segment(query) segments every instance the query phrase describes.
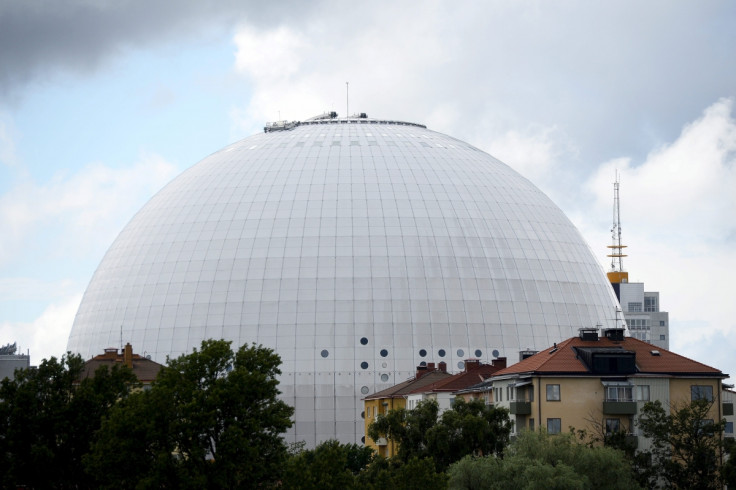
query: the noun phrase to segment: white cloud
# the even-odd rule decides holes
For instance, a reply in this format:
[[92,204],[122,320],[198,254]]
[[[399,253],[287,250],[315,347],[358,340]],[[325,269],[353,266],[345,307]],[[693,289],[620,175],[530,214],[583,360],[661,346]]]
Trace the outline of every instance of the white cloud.
[[10,166],[14,166],[17,161],[15,147],[15,143],[13,135],[14,132],[12,122],[9,117],[5,117],[0,111],[0,164]]
[[42,359],[54,356],[58,358],[66,352],[66,344],[73,320],[82,298],[82,294],[78,293],[49,305],[38,318],[30,322],[4,322],[0,324],[0,338],[7,339],[3,342],[17,342],[19,349],[22,353],[30,352],[32,365],[38,365]]
[[38,253],[42,258],[59,257],[69,260],[75,257],[83,257],[91,252],[99,253],[100,247],[106,247],[136,210],[156,191],[176,174],[176,167],[157,155],[144,155],[139,161],[130,167],[114,169],[101,164],[93,164],[72,175],[57,173],[49,182],[38,184],[25,179],[0,196],[0,227],[3,231],[3,239],[0,243],[0,266],[16,259],[20,255]]
[[[626,157],[608,161],[585,184],[594,197],[593,205],[588,210],[578,209],[576,216],[594,248],[602,256],[611,236],[604,233],[609,227],[612,213],[612,184],[616,170],[620,172],[623,239],[629,255],[624,264],[632,281],[644,282],[647,290],[660,290],[662,308],[670,312],[671,348],[684,354],[692,352],[697,360],[708,362],[709,356],[698,345],[714,345],[714,338],[736,337],[736,303],[733,299],[732,271],[736,269],[736,256],[733,252],[736,234],[736,122],[733,117],[734,99],[722,99],[709,106],[698,119],[686,125],[677,140],[653,150],[640,165]],[[731,372],[736,367],[732,361]]]

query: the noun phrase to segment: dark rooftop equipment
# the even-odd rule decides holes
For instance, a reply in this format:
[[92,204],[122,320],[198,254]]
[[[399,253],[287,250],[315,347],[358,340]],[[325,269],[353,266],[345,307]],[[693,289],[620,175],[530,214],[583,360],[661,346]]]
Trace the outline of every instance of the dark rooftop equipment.
[[526,350],[519,351],[519,361],[521,361],[530,357],[538,353],[538,351],[528,349]]
[[624,328],[611,328],[604,330],[604,334],[607,339],[614,341],[624,341]]
[[628,351],[618,347],[574,347],[578,356],[586,365],[590,372],[597,374],[606,374],[619,375],[632,374],[636,372],[636,355],[634,351]]
[[579,331],[579,336],[581,340],[586,341],[598,341],[599,339],[598,332],[598,328],[580,328]]

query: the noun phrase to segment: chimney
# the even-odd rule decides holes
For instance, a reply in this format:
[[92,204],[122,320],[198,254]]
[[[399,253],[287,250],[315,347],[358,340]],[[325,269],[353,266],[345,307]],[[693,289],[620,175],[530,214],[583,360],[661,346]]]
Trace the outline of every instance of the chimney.
[[442,361],[438,364],[438,367],[439,371],[446,373],[447,371],[447,366],[446,362]]
[[507,366],[507,358],[505,357],[501,357],[494,359],[491,364],[495,367],[499,368],[500,369],[505,369]]
[[427,368],[430,372],[435,370],[435,364],[434,362],[430,362],[428,363],[427,364]]
[[416,369],[416,378],[414,379],[418,379],[424,375],[427,374],[427,366],[418,365]]
[[126,366],[131,369],[133,368],[132,361],[133,354],[132,351],[132,347],[130,343],[127,343],[125,346],[123,356],[123,361]]
[[467,359],[465,362],[465,372],[468,372],[476,369],[480,367],[480,360],[478,359]]

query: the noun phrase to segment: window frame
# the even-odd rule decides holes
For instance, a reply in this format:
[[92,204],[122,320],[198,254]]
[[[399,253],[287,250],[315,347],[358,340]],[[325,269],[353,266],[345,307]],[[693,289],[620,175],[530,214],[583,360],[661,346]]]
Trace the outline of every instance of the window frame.
[[691,401],[705,399],[710,402],[713,402],[714,398],[712,385],[691,385]]
[[[550,434],[560,434],[562,426],[561,422],[561,418],[547,418],[547,433]],[[558,426],[556,427],[551,427],[551,424],[555,424]],[[556,431],[554,430],[552,429],[556,429]]]
[[[561,388],[560,384],[546,384],[546,401],[553,401],[557,402],[561,401]],[[556,386],[556,392],[554,391]],[[549,390],[552,389],[552,391]]]
[[605,426],[606,434],[613,434],[617,433],[621,431],[621,422],[620,418],[605,418]]

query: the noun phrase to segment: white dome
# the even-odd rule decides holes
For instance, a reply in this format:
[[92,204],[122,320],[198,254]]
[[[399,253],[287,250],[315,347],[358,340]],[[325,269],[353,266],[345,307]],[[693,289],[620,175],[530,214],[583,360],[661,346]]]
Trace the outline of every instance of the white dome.
[[255,342],[275,349],[282,357],[281,398],[296,408],[294,425],[286,439],[306,441],[308,445],[330,438],[359,443],[364,431],[361,397],[410,378],[420,362],[444,362],[457,371],[465,359],[504,356],[516,362],[519,349],[541,349],[597,324],[614,327],[616,299],[605,274],[577,230],[555,204],[526,179],[495,158],[463,142],[414,124],[361,119],[305,122],[293,129],[255,135],[229,146],[190,168],[154,196],[120,233],[95,272],[82,301],[69,338],[68,349],[88,359],[123,340],[159,362],[189,352],[207,338],[232,340],[235,346]]

